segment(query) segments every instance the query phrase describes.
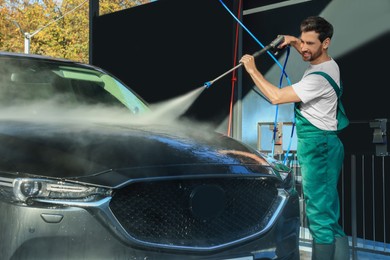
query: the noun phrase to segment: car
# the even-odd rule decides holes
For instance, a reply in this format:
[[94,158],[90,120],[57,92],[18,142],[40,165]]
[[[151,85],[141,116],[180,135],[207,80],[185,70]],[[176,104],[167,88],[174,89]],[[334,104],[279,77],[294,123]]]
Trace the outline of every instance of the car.
[[284,164],[238,140],[182,117],[165,123],[150,119],[157,111],[129,87],[109,72],[95,66],[69,60],[31,54],[0,52],[0,241],[1,259],[177,259],[299,259],[299,230],[300,222],[299,199],[292,170]]

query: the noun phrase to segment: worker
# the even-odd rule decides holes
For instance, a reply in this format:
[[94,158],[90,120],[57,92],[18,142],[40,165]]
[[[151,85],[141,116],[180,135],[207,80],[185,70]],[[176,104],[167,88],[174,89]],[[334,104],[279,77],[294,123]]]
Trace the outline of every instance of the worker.
[[[277,48],[292,46],[301,54],[303,60],[310,63],[299,82],[282,88],[277,87],[268,81],[258,69],[253,56],[248,54],[244,55],[240,60],[256,86],[269,100],[273,104],[295,103],[295,108],[297,139],[297,154],[302,176],[302,184],[306,207],[306,215],[310,232],[313,238],[312,251],[312,259],[337,260],[349,259],[349,244],[348,239],[338,222],[340,215],[340,205],[337,185],[344,158],[344,147],[337,134],[348,124],[348,119],[340,111],[341,103],[337,94],[340,90],[341,81],[338,63],[327,53],[333,34],[333,26],[321,16],[310,16],[300,23],[300,38],[284,34],[284,40]],[[339,125],[346,122],[343,126]]]

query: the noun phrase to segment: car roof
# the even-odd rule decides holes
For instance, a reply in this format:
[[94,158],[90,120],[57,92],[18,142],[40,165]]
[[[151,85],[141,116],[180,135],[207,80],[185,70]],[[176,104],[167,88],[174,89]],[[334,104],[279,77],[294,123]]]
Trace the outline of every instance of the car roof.
[[48,60],[54,60],[66,62],[75,62],[70,60],[61,58],[56,58],[54,57],[37,54],[32,54],[20,53],[14,52],[0,51],[0,56],[5,56],[25,58],[32,58]]
[[55,57],[37,54],[32,54],[20,53],[14,52],[0,51],[0,57],[11,57],[21,59],[33,59],[45,61],[58,62],[87,67],[96,69],[101,71],[102,70],[100,67],[93,65],[68,59]]

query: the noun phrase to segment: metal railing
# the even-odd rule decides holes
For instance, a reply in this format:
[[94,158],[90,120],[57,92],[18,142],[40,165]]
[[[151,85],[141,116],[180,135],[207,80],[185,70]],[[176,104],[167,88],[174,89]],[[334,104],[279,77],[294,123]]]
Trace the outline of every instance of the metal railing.
[[[385,256],[390,256],[390,225],[386,222],[390,215],[390,191],[386,191],[386,187],[390,186],[390,173],[385,173],[390,164],[390,157],[386,156],[366,155],[348,155],[345,158],[338,186],[341,209],[340,223],[349,237],[352,259],[357,259],[357,255],[359,251],[382,255]],[[312,238],[308,229],[305,213],[305,207],[303,191],[300,186],[301,179],[299,163],[294,153],[290,166],[293,170],[296,178],[297,189],[300,194],[301,200],[300,206],[301,212],[301,218],[300,241],[304,244],[311,244]]]
[[[349,130],[343,132],[343,137],[349,148],[345,156],[338,186],[341,210],[340,223],[348,236],[353,259],[357,259],[357,253],[361,251],[390,257],[390,223],[386,223],[390,216],[390,190],[386,192],[386,187],[390,187],[390,154],[387,150],[388,141],[387,134],[387,119],[380,118],[368,121],[352,121]],[[300,240],[301,244],[310,246],[312,241],[305,214],[304,194],[302,190],[300,168],[296,153],[296,137],[292,138],[295,142],[284,140],[283,132],[291,132],[292,122],[277,123],[269,122],[258,122],[258,138],[257,149],[266,153],[282,161],[287,161],[288,166],[293,169],[295,176],[297,189],[300,195],[301,226],[300,233]],[[293,144],[288,153],[288,158],[284,159],[286,152],[286,144]],[[372,144],[375,144],[375,151],[372,151]],[[269,143],[269,139],[274,137],[273,142]]]

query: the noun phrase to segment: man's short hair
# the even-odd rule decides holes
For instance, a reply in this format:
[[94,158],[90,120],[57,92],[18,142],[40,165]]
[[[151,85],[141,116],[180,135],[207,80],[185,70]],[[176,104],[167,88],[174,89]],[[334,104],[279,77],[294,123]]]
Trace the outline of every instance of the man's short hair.
[[332,38],[333,34],[333,26],[328,21],[321,17],[317,16],[310,16],[301,22],[300,29],[301,33],[304,32],[314,31],[319,34],[319,39],[322,43],[326,38]]

